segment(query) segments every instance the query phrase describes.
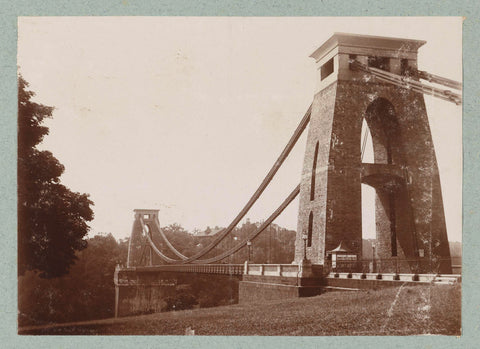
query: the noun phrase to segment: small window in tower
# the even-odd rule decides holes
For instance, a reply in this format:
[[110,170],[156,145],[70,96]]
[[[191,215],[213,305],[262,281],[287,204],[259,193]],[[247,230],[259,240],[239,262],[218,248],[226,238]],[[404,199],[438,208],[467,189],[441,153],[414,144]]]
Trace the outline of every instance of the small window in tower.
[[390,69],[390,59],[387,57],[369,56],[368,59],[368,66],[370,67],[377,68],[382,70],[389,71]]
[[331,59],[321,66],[321,80],[323,80],[327,77],[333,73],[334,69],[334,65],[333,58]]
[[313,212],[310,212],[309,218],[308,231],[307,243],[307,247],[311,247],[312,243],[312,239],[313,221]]
[[144,214],[143,217],[143,219],[149,219],[150,217],[150,215],[148,214]]

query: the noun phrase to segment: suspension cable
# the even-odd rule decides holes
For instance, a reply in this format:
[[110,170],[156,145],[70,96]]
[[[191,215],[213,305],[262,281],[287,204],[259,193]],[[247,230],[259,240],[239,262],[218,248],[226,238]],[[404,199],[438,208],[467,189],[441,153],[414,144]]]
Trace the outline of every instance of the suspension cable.
[[[207,264],[216,262],[221,260],[229,256],[246,246],[247,241],[252,241],[270,225],[285,209],[296,197],[299,193],[300,189],[300,185],[297,186],[282,203],[269,217],[266,221],[246,238],[235,246],[217,256],[208,259],[196,260],[192,262],[195,264]],[[168,263],[184,263],[182,264],[189,263],[185,260],[176,260],[169,257],[164,254],[158,249],[148,233],[144,235],[146,235],[148,242],[152,248],[155,253],[161,258]],[[141,217],[140,220],[142,226],[142,230],[145,234],[145,228],[144,230],[145,223]],[[162,237],[166,235],[163,233]]]
[[[300,185],[297,186],[289,195],[277,209],[269,216],[267,220],[263,222],[260,226],[245,239],[241,242],[232,248],[224,252],[217,256],[207,259],[194,261],[195,264],[206,263],[204,264],[214,263],[223,259],[231,255],[247,245],[247,242],[253,240],[267,228],[285,209],[296,197],[300,191]],[[185,261],[182,263],[186,263]]]
[[140,217],[140,221],[142,229],[142,231],[146,237],[151,247],[158,256],[168,263],[174,263],[178,261],[176,260],[171,258],[162,253],[156,246],[148,233],[145,229],[145,224],[143,220],[144,219]]
[[[452,91],[437,88],[432,86],[426,85],[407,76],[401,76],[378,68],[370,67],[355,60],[351,60],[351,64],[352,68],[366,72],[374,76],[381,81],[387,82],[397,86],[411,90],[415,92],[430,95],[448,101],[453,102],[459,106],[462,102],[462,98],[461,94],[450,92]],[[440,79],[432,79],[439,83]],[[457,85],[461,83],[455,82]],[[449,81],[453,82],[453,80]]]
[[[214,240],[206,247],[192,256],[187,258],[186,256],[181,257],[179,252],[175,249],[177,252],[174,251],[179,257],[183,259],[182,263],[187,263],[195,261],[209,252],[219,244],[237,225],[261,195],[271,181],[278,170],[285,160],[304,131],[310,120],[312,105],[310,105],[286,146],[258,188],[249,200],[245,206],[230,224],[227,228],[216,234]],[[168,243],[166,243],[169,248],[174,246]],[[162,233],[162,237],[166,241],[166,236]]]
[[[192,256],[188,257],[179,252],[170,242],[161,228],[158,221],[155,221],[156,226],[170,250],[178,256],[182,260],[176,260],[166,256],[157,248],[148,233],[145,234],[149,243],[156,254],[168,263],[214,263],[229,256],[245,246],[248,240],[252,240],[265,230],[268,226],[288,205],[298,194],[300,190],[299,184],[274,213],[254,232],[249,237],[232,248],[217,256],[207,259],[200,260],[199,258],[205,255],[218,245],[235,227],[258,199],[271,181],[278,170],[285,160],[303,132],[310,119],[312,104],[308,109],[300,123],[284,149],[258,188],[244,207],[227,228],[217,233],[213,241],[203,249]],[[365,65],[355,60],[351,62],[353,68],[364,71],[373,75],[380,80],[420,93],[426,94],[456,103],[457,105],[461,104],[462,95],[423,84],[408,77],[395,74],[379,69]],[[434,75],[423,71],[413,70],[416,76],[434,83],[442,84],[449,87],[461,90],[461,83]],[[365,132],[361,150],[361,159],[363,160],[369,130],[367,127]],[[143,219],[141,217],[142,231],[145,231]]]
[[432,74],[425,71],[418,70],[414,69],[412,69],[415,75],[420,78],[426,80],[430,82],[439,84],[452,88],[459,90],[462,90],[462,84],[459,82],[449,79]]
[[154,224],[155,222],[155,226],[159,232],[162,238],[165,242],[170,250],[183,260],[186,260],[188,257],[184,255],[173,246],[166,236],[163,230],[164,229],[161,229],[158,219],[155,219]]

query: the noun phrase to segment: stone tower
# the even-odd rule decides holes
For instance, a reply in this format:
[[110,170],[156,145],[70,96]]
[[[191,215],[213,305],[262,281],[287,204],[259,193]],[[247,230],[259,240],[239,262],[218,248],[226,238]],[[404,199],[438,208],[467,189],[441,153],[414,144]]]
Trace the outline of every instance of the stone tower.
[[[130,237],[128,250],[127,263],[127,267],[133,267],[148,264],[157,264],[155,260],[156,259],[152,252],[151,248],[147,245],[147,241],[145,235],[147,232],[153,239],[153,234],[156,232],[155,229],[157,227],[156,222],[158,222],[158,214],[159,210],[151,209],[134,209],[134,221]],[[146,231],[142,228],[141,218],[144,222]]]
[[[377,258],[417,259],[415,263],[405,263],[402,271],[451,273],[451,266],[439,175],[423,95],[379,80],[367,73],[352,68],[351,61],[355,61],[402,76],[417,65],[417,51],[426,41],[336,33],[310,56],[316,60],[318,81],[313,102],[301,181],[299,213],[295,253],[296,262],[303,260],[305,245],[307,258],[311,263],[323,265],[329,251],[333,250],[340,244],[361,258],[362,250],[362,228],[361,183],[372,186],[376,190],[375,211],[377,246]],[[361,163],[361,131],[364,118],[372,136],[375,163]],[[307,235],[307,241],[303,242],[302,235]]]

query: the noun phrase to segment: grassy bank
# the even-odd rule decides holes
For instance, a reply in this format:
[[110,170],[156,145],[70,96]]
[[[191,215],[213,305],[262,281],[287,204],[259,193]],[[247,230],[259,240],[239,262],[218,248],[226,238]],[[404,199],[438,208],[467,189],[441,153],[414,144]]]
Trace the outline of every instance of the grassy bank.
[[461,287],[457,286],[420,286],[351,292],[333,292],[314,297],[265,302],[254,304],[240,304],[213,308],[189,310],[132,317],[38,328],[20,329],[19,334],[63,334],[140,335],[184,335],[187,327],[194,329],[196,335],[257,335],[270,336],[274,335],[313,336],[348,335],[403,335],[426,334],[460,335],[461,322]]

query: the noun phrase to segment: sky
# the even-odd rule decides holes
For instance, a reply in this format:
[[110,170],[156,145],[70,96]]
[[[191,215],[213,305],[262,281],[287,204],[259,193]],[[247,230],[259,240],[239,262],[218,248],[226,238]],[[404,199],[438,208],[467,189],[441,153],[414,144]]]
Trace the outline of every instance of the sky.
[[[35,93],[35,101],[55,108],[53,118],[44,123],[51,131],[39,148],[51,150],[66,169],[60,181],[74,191],[90,194],[95,215],[89,235],[111,233],[118,238],[128,237],[131,232],[134,208],[158,209],[160,225],[178,223],[190,231],[216,226],[227,226],[249,199],[283,149],[313,99],[316,72],[314,60],[308,56],[335,32],[398,37],[428,41],[419,51],[418,62],[419,69],[459,81],[462,81],[462,19],[458,17],[285,17],[279,18],[257,17],[20,17],[18,23],[18,61],[19,71]],[[462,108],[446,101],[424,96],[439,167],[449,241],[461,241],[462,203]],[[266,219],[300,181],[306,138],[304,134],[261,198],[247,215],[253,221]],[[364,238],[374,238],[373,189],[362,185]],[[296,230],[299,203],[297,198],[274,223]]]

